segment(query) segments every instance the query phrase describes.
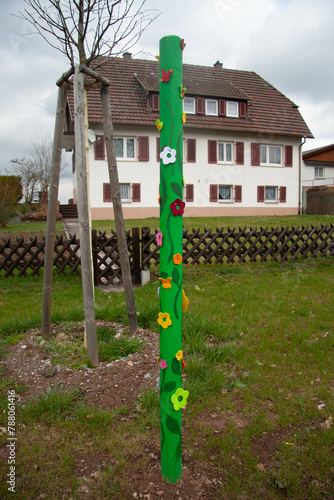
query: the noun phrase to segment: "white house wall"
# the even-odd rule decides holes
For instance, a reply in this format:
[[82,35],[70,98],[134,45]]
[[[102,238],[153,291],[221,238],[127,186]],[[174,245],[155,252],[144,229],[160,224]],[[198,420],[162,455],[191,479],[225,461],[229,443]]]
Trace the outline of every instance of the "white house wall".
[[[250,136],[231,134],[209,131],[193,131],[186,128],[184,132],[184,143],[188,138],[196,140],[196,163],[188,163],[184,160],[184,174],[185,184],[194,184],[194,201],[186,203],[185,216],[261,215],[279,215],[298,214],[299,194],[299,174],[300,138],[282,137],[273,139],[263,136]],[[132,184],[138,182],[141,186],[141,202],[123,202],[124,218],[159,217],[158,191],[159,181],[159,164],[156,152],[156,138],[160,136],[156,129],[139,128],[115,129],[114,135],[122,137],[149,136],[149,161],[125,161],[119,160],[117,164],[120,183]],[[91,144],[89,152],[90,186],[90,201],[93,220],[107,220],[113,218],[112,202],[103,202],[103,183],[109,183],[107,160],[94,160],[94,146]],[[252,142],[293,147],[293,168],[283,167],[251,166],[251,146]],[[244,165],[229,165],[208,163],[208,139],[220,141],[244,142]],[[210,184],[222,184],[242,186],[242,202],[210,202]],[[257,186],[286,186],[286,202],[257,202]],[[103,130],[94,129],[95,133],[103,135]]]

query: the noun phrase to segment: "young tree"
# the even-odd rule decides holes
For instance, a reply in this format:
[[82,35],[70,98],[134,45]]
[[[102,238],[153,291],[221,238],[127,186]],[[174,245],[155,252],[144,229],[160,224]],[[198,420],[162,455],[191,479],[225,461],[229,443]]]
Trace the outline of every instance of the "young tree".
[[0,178],[0,226],[4,228],[11,218],[15,210],[16,205],[22,196],[22,189],[20,179],[20,177],[16,176],[1,175]]
[[153,10],[143,10],[146,0],[141,1],[131,0],[49,0],[45,1],[37,0],[23,0],[28,7],[18,13],[18,17],[30,23],[34,29],[34,33],[39,33],[48,44],[65,55],[73,67],[76,62],[95,69],[102,64],[101,58],[113,57],[127,51],[136,44],[145,30],[159,14]]
[[[81,91],[81,79],[78,74],[86,69],[86,75],[89,66],[95,70],[108,58],[119,54],[130,49],[139,39],[143,32],[152,22],[155,18],[150,17],[150,11],[142,9],[146,1],[128,0],[23,0],[28,7],[19,13],[18,17],[29,22],[33,27],[35,33],[39,33],[47,43],[65,55],[70,61],[72,68],[59,79],[57,83],[61,87],[74,72],[74,92],[76,157],[85,165],[84,154],[81,138],[83,130],[78,130],[82,121],[80,115],[85,107],[84,92]],[[118,241],[121,252],[121,263],[129,320],[130,331],[134,333],[138,330],[138,326],[128,255],[123,249],[127,249],[123,217],[122,213],[117,219],[120,223],[117,229]],[[80,221],[79,232],[86,237],[89,231],[89,216],[85,203],[79,203],[83,198],[85,176],[82,176],[81,181],[78,185],[78,209]],[[105,131],[106,136],[110,137],[111,146],[108,154],[108,161],[110,181],[114,178],[111,165],[115,156],[111,115],[108,124],[109,129]],[[86,268],[82,271],[83,281],[90,281],[90,270]],[[114,199],[114,212],[122,212],[121,203],[116,203]],[[45,279],[44,289],[51,289],[50,283]],[[53,230],[52,224],[46,231],[52,236]],[[110,85],[98,79],[103,87]],[[85,316],[91,308],[89,304],[85,310]],[[86,319],[86,327],[94,321]],[[81,249],[91,254],[89,247]],[[62,144],[60,139],[59,145],[54,145],[53,151]],[[44,321],[42,325],[42,332],[48,321]],[[117,178],[117,186],[113,189],[118,192],[119,187]],[[46,269],[44,277],[51,271]],[[82,151],[77,150],[77,145],[81,147]],[[105,95],[101,88],[101,96]],[[43,300],[43,308],[47,300]],[[50,199],[49,207],[53,204]],[[94,333],[91,327],[92,337]]]
[[33,142],[28,150],[29,156],[18,159],[12,159],[11,162],[16,172],[21,178],[25,203],[31,203],[35,192],[39,190],[42,194],[42,201],[47,200],[48,187],[50,182],[52,159],[52,140],[48,137],[43,137]]

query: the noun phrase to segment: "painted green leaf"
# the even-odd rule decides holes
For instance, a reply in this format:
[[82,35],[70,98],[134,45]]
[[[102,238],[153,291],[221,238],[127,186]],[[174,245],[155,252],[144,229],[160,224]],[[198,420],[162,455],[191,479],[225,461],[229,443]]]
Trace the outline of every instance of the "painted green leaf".
[[161,392],[170,392],[174,390],[176,386],[176,382],[174,381],[169,381],[171,382],[166,382],[163,386]]
[[167,279],[168,277],[168,273],[164,271],[160,271],[160,277],[164,279]]
[[166,420],[166,425],[168,430],[172,433],[181,436],[181,428],[179,422],[176,418],[170,417],[172,416],[167,415]]
[[180,375],[181,373],[181,366],[179,361],[175,358],[173,358],[172,362],[172,366],[171,368],[173,373],[177,375]]
[[174,267],[172,275],[172,279],[174,283],[176,283],[179,287],[179,271],[177,267]]
[[171,188],[174,193],[181,199],[182,199],[182,188],[180,184],[175,182],[174,182],[172,183],[171,184]]

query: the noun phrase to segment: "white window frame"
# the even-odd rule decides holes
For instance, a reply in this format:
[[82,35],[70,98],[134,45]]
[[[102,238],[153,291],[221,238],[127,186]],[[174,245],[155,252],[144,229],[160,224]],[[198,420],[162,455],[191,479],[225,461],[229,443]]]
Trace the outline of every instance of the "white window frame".
[[[121,201],[123,203],[127,203],[131,202],[131,187],[130,183],[120,183],[120,187]],[[126,198],[122,197],[122,189],[125,185],[128,189],[128,197]]]
[[[217,141],[217,163],[220,164],[234,164],[234,143],[230,141]],[[231,160],[226,160],[227,155],[226,154],[226,146],[227,144],[231,145]],[[218,146],[221,144],[223,145],[224,153],[224,160],[220,160],[219,157],[219,151],[220,147]]]
[[[209,116],[218,116],[218,100],[212,99],[206,99],[205,102],[205,114]],[[215,105],[215,112],[211,113],[208,112],[208,103],[214,103]]]
[[[283,167],[283,146],[279,145],[271,144],[260,144],[260,166],[281,167]],[[269,161],[270,157],[270,148],[279,148],[280,150],[280,163],[276,163],[272,162]],[[265,152],[266,157],[266,161],[261,161],[262,153],[263,149],[261,148],[265,148],[266,154]]]
[[[325,171],[324,167],[315,167],[314,170],[314,178],[317,179],[324,179],[325,177]],[[321,173],[319,176],[319,171],[321,171]]]
[[[235,101],[226,101],[226,116],[229,117],[239,118],[239,103]],[[230,108],[235,108],[236,112],[232,112],[232,109]]]
[[[225,184],[219,184],[218,187],[218,202],[221,203],[233,203],[234,199],[234,187],[233,185]],[[230,198],[228,199],[220,199],[220,188],[222,187],[226,187],[230,188]]]
[[[265,203],[278,203],[279,201],[279,200],[278,196],[279,190],[278,186],[265,186],[265,188],[264,199]],[[275,189],[275,199],[267,199],[267,189]]]
[[[136,146],[137,140],[136,142],[136,137],[130,136],[124,136],[122,137],[118,136],[114,138],[116,139],[122,139],[123,141],[123,156],[119,157],[120,156],[116,156],[117,160],[124,161],[136,161],[137,157],[135,156],[137,155]],[[129,139],[133,140],[134,146],[134,156],[132,157],[127,157],[127,140],[129,140]],[[116,151],[116,147],[115,145],[115,149]]]
[[[183,112],[185,112],[187,114],[196,114],[196,105],[195,98],[191,97],[184,97],[183,102]],[[186,111],[185,108],[186,101],[189,105],[191,100],[192,106],[192,110],[190,111]]]

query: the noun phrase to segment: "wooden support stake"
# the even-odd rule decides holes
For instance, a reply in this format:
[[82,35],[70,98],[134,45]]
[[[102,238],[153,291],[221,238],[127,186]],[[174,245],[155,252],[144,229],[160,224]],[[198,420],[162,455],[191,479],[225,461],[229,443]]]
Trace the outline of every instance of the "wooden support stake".
[[84,102],[84,76],[76,65],[74,77],[74,101],[75,135],[75,158],[77,181],[78,214],[79,218],[79,230],[81,261],[81,268],[84,304],[88,357],[90,362],[94,367],[98,366],[98,352],[96,326],[92,269],[92,256],[91,237],[89,227],[88,193],[87,186],[86,156],[85,141],[85,125]]
[[63,82],[59,87],[58,92],[57,108],[53,143],[51,176],[50,180],[47,221],[45,248],[43,287],[41,334],[44,337],[48,337],[50,333],[51,299],[52,293],[53,264],[54,256],[54,247],[56,224],[57,205],[58,197],[60,170],[63,134],[66,112],[66,103],[68,84]]
[[105,135],[105,141],[110,181],[114,214],[117,236],[122,274],[124,289],[129,321],[129,328],[131,333],[136,333],[138,330],[138,325],[134,297],[129,258],[125,230],[121,199],[114,141],[112,117],[109,91],[109,87],[101,83],[100,89],[103,120],[103,124]]

